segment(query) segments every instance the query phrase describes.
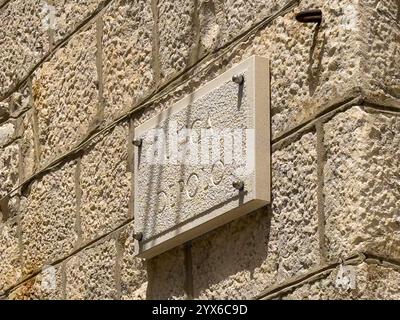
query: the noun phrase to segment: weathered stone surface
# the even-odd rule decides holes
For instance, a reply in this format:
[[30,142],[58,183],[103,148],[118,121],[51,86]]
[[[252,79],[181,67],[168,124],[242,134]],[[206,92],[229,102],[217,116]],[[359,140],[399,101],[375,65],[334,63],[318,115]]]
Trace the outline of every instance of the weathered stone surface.
[[324,279],[309,283],[296,288],[291,292],[280,297],[286,300],[384,300],[393,299],[395,300],[400,298],[400,273],[397,269],[373,264],[362,263],[356,266],[347,266],[350,268],[355,280],[355,288],[348,288],[338,285],[338,274],[340,267],[337,268]]
[[135,257],[135,241],[133,237],[134,230],[132,222],[119,234],[118,241],[120,248],[121,255],[119,259],[120,277],[121,299],[126,300],[145,300],[147,293],[147,269],[145,260],[141,259]]
[[399,144],[400,120],[398,116],[371,113],[367,113],[359,107],[354,107],[349,110],[338,115],[325,126],[325,144],[327,155],[327,162],[325,166],[325,200],[326,234],[328,253],[331,258],[348,256],[353,251],[371,250],[382,255],[387,255],[393,258],[399,257],[400,233],[399,213],[398,209],[400,204],[400,157]]
[[272,238],[276,238],[277,251],[279,255],[277,281],[279,282],[285,280],[289,277],[303,273],[312,267],[319,264],[320,258],[319,253],[317,199],[317,145],[315,133],[308,133],[286,147],[275,152],[272,157],[273,162],[272,169],[273,180],[272,185],[273,200],[272,205],[273,219],[271,226]]
[[184,299],[186,295],[184,287],[185,285],[185,276],[186,272],[185,267],[185,261],[183,248],[180,246],[147,261],[148,271],[148,280],[147,299],[161,300],[168,299]]
[[77,34],[70,40],[65,48],[59,49],[55,55],[39,69],[33,80],[33,90],[34,106],[38,114],[39,135],[41,146],[40,160],[42,165],[70,149],[87,134],[95,121],[98,104],[98,92],[97,83],[98,79],[96,65],[96,26],[90,26],[90,28]]
[[[63,39],[70,34],[86,20],[96,12],[97,12],[99,8],[103,7],[105,0],[87,0],[79,1],[57,0],[50,0],[48,5],[46,13],[49,19],[51,12],[54,12],[54,26],[49,22],[49,29],[54,30],[55,34],[55,42],[58,42]],[[54,7],[52,9],[50,5]]]
[[29,70],[35,66],[49,49],[49,41],[47,32],[43,25],[42,8],[43,5],[41,0],[12,0],[0,11],[0,20],[2,23],[2,27],[0,31],[0,39],[2,39],[0,43],[0,97],[11,89],[28,74]]
[[32,184],[30,192],[26,197],[21,199],[21,226],[23,249],[23,270],[24,274],[28,274],[40,268],[45,264],[51,263],[70,254],[73,250],[77,240],[77,232],[75,228],[77,214],[76,213],[76,200],[75,183],[74,179],[76,164],[75,162],[70,162],[43,177]]
[[18,131],[20,154],[20,174],[19,179],[20,183],[21,183],[31,176],[34,173],[38,166],[38,152],[37,148],[35,144],[35,138],[34,129],[35,125],[34,116],[34,110],[29,110],[18,119]]
[[363,60],[361,65],[363,74],[365,74],[364,80],[366,89],[370,98],[379,103],[386,103],[394,104],[390,100],[399,101],[400,95],[400,2],[395,0],[386,0],[382,1],[376,0],[361,0],[360,5],[361,15],[360,20],[363,43],[362,46]]
[[18,227],[18,223],[16,218],[12,218],[4,222],[0,222],[0,262],[0,292],[15,284],[19,280],[21,276],[21,270],[20,251],[19,244]]
[[317,190],[316,138],[314,133],[308,133],[299,140],[280,150],[273,153],[272,160],[273,193],[272,214],[267,215],[265,211],[250,215],[221,228],[193,242],[192,252],[193,260],[193,270],[195,297],[207,299],[217,299],[252,298],[272,284],[283,281],[293,276],[301,274],[319,264],[319,248],[317,228],[318,224],[317,209]]
[[115,127],[113,131],[91,149],[86,152],[82,158],[81,165],[81,169],[80,184],[82,191],[80,214],[82,234],[84,242],[92,240],[114,229],[124,222],[129,218],[129,204],[131,185],[131,174],[128,169],[127,157],[128,139],[128,126],[125,122],[125,124]]
[[159,41],[159,55],[161,74],[161,79],[165,82],[184,69],[193,61],[198,60],[199,52],[194,51],[197,49],[196,40],[196,34],[194,18],[195,10],[195,2],[191,0],[183,0],[175,1],[161,0],[158,4],[158,19]]
[[3,147],[11,142],[15,137],[15,126],[14,122],[10,121],[0,125],[0,147]]
[[150,1],[136,1],[119,0],[113,2],[103,15],[104,26],[103,45],[104,100],[105,105],[104,116],[106,121],[110,121],[128,109],[133,107],[141,97],[142,98],[152,90],[154,85],[154,78],[152,57],[153,53],[152,51],[153,31],[154,24]]
[[66,263],[66,298],[74,300],[114,299],[116,298],[116,262],[117,252],[115,240],[108,240],[96,244],[91,247],[80,252],[71,258]]
[[41,273],[25,282],[12,291],[9,296],[9,300],[59,300],[64,299],[64,293],[62,275],[62,268],[60,264],[56,266],[44,266]]
[[5,147],[0,150],[0,198],[1,198],[8,194],[13,189],[18,186],[18,176],[19,170],[18,172],[19,158],[19,151],[18,144],[15,142]]

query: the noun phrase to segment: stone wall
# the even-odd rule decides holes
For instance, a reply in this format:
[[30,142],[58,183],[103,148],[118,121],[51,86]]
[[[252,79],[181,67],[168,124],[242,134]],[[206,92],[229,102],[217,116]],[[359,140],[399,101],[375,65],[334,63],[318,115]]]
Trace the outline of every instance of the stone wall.
[[[0,239],[0,299],[186,299],[197,298],[212,299],[253,298],[291,299],[398,298],[400,245],[400,0],[269,0],[87,0],[83,1],[49,0],[1,0],[0,5]],[[132,136],[133,129],[253,53],[271,60],[272,170],[273,204],[148,261],[134,257]],[[321,25],[296,22],[295,14],[309,8],[320,8],[324,14]],[[346,288],[337,284],[346,280],[351,282]]]

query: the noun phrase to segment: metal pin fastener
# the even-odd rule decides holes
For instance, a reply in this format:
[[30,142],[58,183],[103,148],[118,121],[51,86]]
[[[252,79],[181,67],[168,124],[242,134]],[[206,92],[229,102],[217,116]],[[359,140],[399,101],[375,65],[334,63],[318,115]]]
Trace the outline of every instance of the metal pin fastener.
[[240,191],[244,190],[244,182],[242,181],[236,181],[232,183],[232,186],[236,189]]
[[141,147],[143,142],[143,139],[134,139],[132,143],[133,143],[133,145],[137,147]]
[[300,12],[297,14],[296,15],[296,19],[298,22],[305,23],[315,23],[320,24],[322,21],[322,11],[319,9],[313,9],[311,10],[307,10]]
[[232,81],[239,85],[242,85],[244,81],[244,76],[242,75],[235,75],[232,77]]
[[143,233],[141,232],[137,232],[139,233],[134,233],[133,236],[134,239],[138,241],[141,241],[143,238]]

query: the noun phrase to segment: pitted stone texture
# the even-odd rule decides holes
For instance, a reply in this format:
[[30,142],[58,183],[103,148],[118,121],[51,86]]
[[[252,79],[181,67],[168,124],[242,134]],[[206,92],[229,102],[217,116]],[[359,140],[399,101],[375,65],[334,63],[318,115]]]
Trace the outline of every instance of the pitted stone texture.
[[193,270],[195,297],[202,299],[250,299],[272,284],[281,282],[293,276],[305,273],[311,268],[319,264],[318,221],[317,210],[317,169],[316,138],[314,133],[308,133],[288,146],[273,153],[272,160],[273,193],[272,215],[261,210],[221,228],[194,241],[192,246]]
[[117,294],[116,287],[116,262],[117,252],[115,240],[108,240],[96,244],[91,247],[80,252],[68,260],[66,264],[66,298],[74,300],[115,299]]
[[271,225],[271,238],[276,240],[276,249],[279,255],[277,281],[281,282],[292,276],[300,274],[319,264],[320,259],[319,248],[317,201],[317,187],[318,183],[317,168],[317,142],[315,133],[307,133],[298,140],[284,148],[273,153],[272,160],[272,205],[273,219]]
[[61,264],[57,266],[47,266],[43,267],[42,272],[33,278],[28,280],[18,287],[11,292],[9,296],[9,300],[60,300],[64,299],[64,293],[62,281],[62,270]]
[[0,12],[0,20],[2,23],[2,27],[0,31],[0,50],[1,54],[0,59],[0,97],[17,85],[28,73],[40,60],[49,49],[49,42],[47,32],[43,25],[42,8],[43,5],[41,0],[11,0]]
[[121,255],[119,263],[120,271],[120,275],[121,299],[126,300],[145,300],[148,282],[147,281],[147,269],[145,260],[141,259],[135,257],[135,241],[133,237],[134,230],[132,222],[121,232],[118,238],[118,244],[121,249]]
[[16,218],[8,220],[4,222],[0,222],[0,291],[1,292],[6,289],[17,283],[21,276],[20,251],[19,244],[18,227],[18,223]]
[[389,99],[400,100],[400,2],[396,0],[363,0],[360,2],[361,10],[361,28],[363,36],[363,45],[362,49],[363,57],[362,71],[367,77],[365,78],[367,90],[370,90],[369,96],[379,103],[385,102],[389,103]]
[[92,240],[116,228],[129,218],[129,204],[131,185],[131,174],[128,170],[127,158],[128,138],[128,128],[127,124],[116,126],[111,133],[107,135],[83,155],[81,165],[81,171],[80,184],[82,191],[81,206],[80,211],[82,235],[84,242]]
[[194,297],[200,299],[250,299],[265,288],[273,283],[276,277],[277,266],[276,245],[271,241],[270,234],[271,215],[264,209],[233,222],[199,238],[193,241],[192,248]]
[[49,173],[40,179],[35,181],[30,188],[30,191],[26,198],[21,198],[21,226],[23,249],[23,271],[25,275],[35,271],[40,268],[45,264],[51,263],[70,254],[73,250],[77,240],[77,233],[75,229],[76,219],[76,198],[75,183],[74,179],[76,166],[75,162],[70,162],[55,171]]
[[98,99],[96,59],[96,28],[92,26],[87,30],[83,31],[73,37],[64,48],[59,49],[49,62],[44,63],[33,79],[33,88],[34,106],[38,114],[39,137],[41,146],[41,164],[45,165],[46,163],[69,150],[88,133],[95,121],[98,104]]
[[20,154],[20,174],[19,179],[20,183],[21,183],[31,176],[37,168],[38,162],[37,150],[35,146],[34,121],[34,110],[30,110],[19,117],[18,122],[18,131]]
[[291,292],[282,296],[281,299],[288,300],[396,300],[400,298],[400,274],[399,270],[385,266],[363,263],[356,266],[348,266],[352,271],[355,281],[355,288],[344,288],[338,285],[337,279],[340,266],[334,270],[324,279],[309,283],[296,288]]
[[[82,0],[78,1],[58,0],[47,1],[49,5],[46,13],[49,19],[52,11],[54,12],[54,26],[49,22],[49,29],[55,30],[55,42],[58,42],[66,37],[74,31],[78,27],[97,11],[101,8],[106,1],[104,0]],[[53,5],[53,8],[49,7]]]
[[149,93],[154,88],[154,77],[152,65],[152,54],[153,28],[154,24],[150,1],[134,0],[119,0],[113,2],[104,14],[103,19],[104,23],[103,46],[104,101],[105,105],[104,116],[107,122],[116,118],[125,111],[133,107],[138,101]]
[[185,261],[183,247],[180,246],[147,261],[148,271],[148,280],[147,299],[156,300],[164,300],[168,299],[180,300],[185,299],[186,295],[184,288],[185,282],[185,276],[186,272],[185,267]]
[[10,192],[16,187],[18,186],[19,164],[19,149],[18,144],[19,143],[15,142],[1,149],[0,150],[0,199],[5,196]]
[[400,151],[398,147],[400,143],[400,117],[386,114],[367,113],[359,107],[354,107],[349,110],[339,114],[325,125],[325,145],[327,156],[327,160],[324,171],[325,214],[326,218],[326,239],[329,258],[344,257],[355,251],[370,251],[395,258],[400,257],[400,220],[399,216],[400,198]]
[[158,4],[158,19],[159,41],[159,54],[161,74],[162,81],[167,81],[183,70],[193,61],[197,60],[199,56],[197,45],[194,17],[195,11],[195,1],[189,0],[180,0],[176,1],[160,0]]
[[13,140],[15,137],[15,125],[13,121],[8,121],[8,122],[1,124],[0,125],[0,148],[1,148],[13,141]]

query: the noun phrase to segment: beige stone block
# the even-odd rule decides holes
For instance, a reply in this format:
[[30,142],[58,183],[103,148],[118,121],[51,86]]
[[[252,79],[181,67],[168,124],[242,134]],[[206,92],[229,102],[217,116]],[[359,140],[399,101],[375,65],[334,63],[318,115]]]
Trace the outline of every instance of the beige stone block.
[[13,142],[0,150],[0,199],[5,196],[18,186],[19,151],[18,142]]
[[136,1],[119,0],[111,3],[109,7],[105,12],[103,16],[104,25],[103,32],[103,63],[104,85],[104,101],[105,105],[104,116],[107,122],[111,121],[128,109],[132,108],[138,101],[154,89],[153,54],[153,30],[154,24],[150,1]]
[[88,19],[101,9],[104,5],[106,1],[104,0],[84,0],[79,1],[57,0],[49,0],[48,2],[47,13],[49,17],[52,13],[54,16],[54,24],[49,24],[49,28],[54,31],[54,39],[56,43],[64,39],[69,35]]
[[106,240],[96,244],[80,252],[69,259],[66,263],[66,298],[72,300],[90,300],[115,299],[117,295],[116,278],[116,268],[117,250],[115,240],[106,239]]
[[185,288],[186,274],[184,250],[182,246],[175,248],[147,261],[148,273],[148,278],[147,299],[154,300],[167,300],[165,299],[180,300],[185,299],[186,295]]
[[20,159],[20,169],[19,182],[21,183],[27,179],[27,178],[31,177],[38,167],[38,154],[37,145],[35,142],[35,116],[34,114],[35,110],[31,109],[24,114],[19,117],[17,121],[18,126],[18,130],[17,134],[19,139]]
[[127,157],[128,149],[128,124],[125,123],[114,128],[112,132],[106,136],[91,148],[83,155],[81,163],[80,185],[82,192],[80,211],[80,216],[83,241],[85,242],[93,240],[102,235],[115,229],[130,218],[129,211],[129,206],[131,187],[131,174],[128,167]]
[[0,222],[0,262],[0,292],[14,285],[19,281],[21,276],[21,272],[20,249],[19,244],[18,223],[16,218],[11,218],[4,222]]
[[24,274],[29,274],[38,270],[44,265],[65,257],[73,251],[77,242],[78,235],[76,229],[77,212],[76,205],[75,176],[76,162],[69,162],[54,171],[48,173],[34,182],[30,187],[30,191],[25,197],[21,199],[21,226],[23,250],[23,270]]
[[56,266],[45,266],[40,273],[36,276],[28,280],[10,292],[8,299],[11,300],[60,300],[64,299],[63,279],[62,272],[62,268],[61,264]]
[[317,194],[317,170],[316,137],[314,133],[308,133],[298,140],[283,148],[274,152],[272,158],[272,193],[273,197],[272,206],[272,214],[262,210],[223,227],[194,241],[192,249],[193,263],[193,277],[195,297],[202,299],[248,299],[252,298],[273,284],[281,282],[291,277],[305,273],[320,262],[318,235]]
[[399,270],[384,266],[364,263],[354,266],[345,266],[351,271],[346,271],[348,283],[351,276],[354,280],[354,287],[341,285],[338,283],[340,267],[333,270],[326,278],[303,285],[296,288],[291,292],[283,295],[280,299],[289,300],[394,300],[399,299],[400,285],[400,275]]
[[33,80],[33,103],[38,115],[39,136],[41,147],[40,161],[42,166],[51,160],[72,149],[93,127],[96,119],[98,104],[98,78],[96,64],[96,29],[93,24],[88,29],[75,35],[64,48],[59,49],[56,54],[37,71]]
[[387,114],[369,113],[358,107],[354,107],[344,112],[339,114],[325,125],[325,145],[327,156],[324,172],[324,184],[326,225],[325,230],[329,258],[345,257],[356,251],[370,251],[394,258],[399,258],[400,232],[399,214],[400,198],[399,176],[400,172],[400,157],[399,144],[400,120],[398,116]]
[[194,51],[197,49],[196,40],[196,28],[194,20],[195,9],[195,2],[191,0],[182,0],[174,1],[162,0],[158,2],[158,19],[159,41],[159,54],[161,77],[163,82],[167,81],[186,68],[191,62],[196,61],[199,57],[199,52]]
[[0,97],[17,85],[40,60],[49,49],[49,40],[48,35],[43,23],[42,8],[42,0],[14,0],[8,2],[0,11],[0,19],[2,26],[0,33],[0,39],[2,39],[0,46]]
[[134,232],[133,223],[131,223],[118,235],[118,243],[120,250],[119,264],[120,272],[120,277],[121,299],[126,300],[145,300],[147,295],[147,287],[148,285],[146,260],[135,257],[135,241],[133,237]]

